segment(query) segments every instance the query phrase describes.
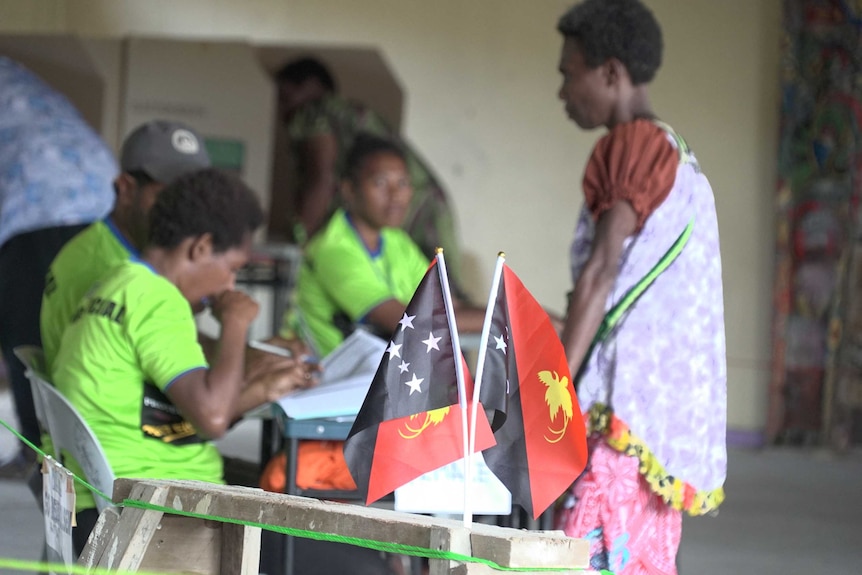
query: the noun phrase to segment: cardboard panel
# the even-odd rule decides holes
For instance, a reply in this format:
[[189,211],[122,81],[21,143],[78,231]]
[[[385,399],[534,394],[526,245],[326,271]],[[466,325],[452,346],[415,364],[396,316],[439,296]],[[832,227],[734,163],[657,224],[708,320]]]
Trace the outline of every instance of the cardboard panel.
[[275,98],[274,88],[270,79],[258,63],[253,46],[240,42],[182,41],[152,38],[128,38],[124,65],[126,72],[124,99],[121,109],[121,129],[124,136],[141,123],[157,118],[186,122],[201,133],[225,167],[236,169],[249,185],[259,193],[265,206],[268,201],[272,144],[272,122]]
[[[119,62],[120,41],[83,39],[69,35],[0,35],[0,53],[17,61],[39,76],[49,85],[66,96],[95,130],[101,133],[109,122],[103,113],[107,107],[106,78],[111,77],[111,83],[115,86],[119,70],[111,65],[112,55],[115,62]],[[93,57],[94,53],[98,54],[97,58]]]
[[[339,93],[350,99],[362,102],[379,113],[395,131],[400,131],[403,109],[403,92],[397,79],[379,51],[368,48],[345,47],[264,45],[257,48],[260,63],[274,78],[280,68],[289,62],[304,56],[315,57],[326,65],[334,76]],[[277,110],[274,125],[274,141],[272,171],[272,194],[279,194],[278,200],[270,202],[270,209],[283,210],[292,206],[295,186],[291,179],[294,172],[291,166],[290,150],[284,124],[279,120],[281,112]],[[270,219],[271,223],[277,227],[287,222],[289,218],[280,216]],[[286,233],[286,229],[269,230],[271,238],[279,239]]]
[[292,60],[305,56],[315,57],[325,64],[331,71],[335,79],[339,93],[347,97],[364,103],[382,115],[390,126],[396,131],[400,131],[402,121],[404,96],[399,80],[378,49],[352,46],[337,47],[317,45],[264,45],[256,46],[261,64],[273,77],[282,66]]

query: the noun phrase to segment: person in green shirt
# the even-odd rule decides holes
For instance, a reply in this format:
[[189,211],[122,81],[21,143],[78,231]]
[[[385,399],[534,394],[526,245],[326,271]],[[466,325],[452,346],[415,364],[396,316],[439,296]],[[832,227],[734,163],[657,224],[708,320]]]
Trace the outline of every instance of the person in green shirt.
[[[117,477],[168,478],[222,482],[222,459],[211,440],[221,437],[244,412],[315,382],[309,365],[292,358],[280,358],[280,366],[247,386],[243,375],[247,332],[258,311],[258,305],[247,295],[234,289],[236,273],[247,261],[254,230],[262,223],[263,215],[256,195],[237,178],[213,168],[178,177],[158,195],[150,212],[149,241],[140,258],[128,259],[99,280],[80,302],[64,332],[52,371],[53,382],[87,421],[102,446]],[[194,314],[209,306],[221,326],[217,356],[209,365],[198,342]],[[78,527],[74,529],[75,548],[79,553],[97,517],[90,493],[78,492]]]
[[[321,356],[327,355],[356,328],[361,327],[387,339],[402,318],[406,306],[428,267],[430,260],[400,227],[408,211],[413,193],[403,150],[395,143],[369,134],[361,134],[346,158],[345,174],[341,184],[343,207],[337,210],[323,229],[311,239],[306,247],[297,282],[295,311],[288,312],[282,332],[283,337],[303,336]],[[465,332],[480,332],[485,312],[456,299],[454,303],[459,329]]]
[[50,369],[56,356],[63,333],[80,301],[92,284],[112,268],[132,257],[137,257],[147,238],[148,214],[156,198],[166,185],[180,176],[211,165],[201,137],[189,126],[181,123],[156,120],[140,125],[126,137],[121,148],[120,163],[121,173],[114,179],[115,202],[109,216],[90,225],[68,242],[51,263],[47,276],[40,314],[41,339],[47,365]]
[[[279,105],[295,162],[298,187],[293,195],[293,205],[289,205],[285,194],[274,194],[270,213],[270,233],[292,236],[295,241],[302,243],[321,229],[340,204],[338,193],[339,182],[347,163],[347,156],[360,132],[399,142],[413,192],[407,211],[398,227],[403,228],[430,261],[437,247],[444,247],[454,291],[460,294],[461,248],[456,228],[456,218],[445,189],[426,161],[388,125],[380,114],[367,106],[338,94],[335,80],[327,67],[315,58],[305,57],[288,62],[277,73]],[[292,215],[296,218],[292,223],[288,221]]]

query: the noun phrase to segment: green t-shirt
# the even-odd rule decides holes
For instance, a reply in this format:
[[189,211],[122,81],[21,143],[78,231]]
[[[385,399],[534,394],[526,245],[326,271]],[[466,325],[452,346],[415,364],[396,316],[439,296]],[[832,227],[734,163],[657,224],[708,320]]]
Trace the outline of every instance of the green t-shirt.
[[[170,402],[164,393],[177,378],[193,370],[208,368],[198,340],[193,312],[178,288],[137,259],[120,265],[99,281],[81,302],[63,336],[52,375],[54,384],[78,410],[97,436],[117,477],[179,479],[222,482],[222,460],[214,444],[195,435],[195,431]],[[78,488],[77,509],[93,507],[91,494]]]
[[126,241],[108,218],[107,219],[93,223],[73,238],[65,245],[52,262],[46,278],[46,285],[42,300],[40,319],[41,338],[47,367],[50,370],[58,351],[63,333],[79,303],[92,285],[114,267],[133,256],[137,256],[137,250]]
[[381,244],[378,253],[369,253],[345,212],[338,209],[325,228],[315,235],[306,247],[297,282],[296,303],[299,312],[288,315],[283,333],[287,335],[299,333],[307,338],[311,338],[317,352],[324,356],[333,350],[353,328],[357,323],[361,324],[368,312],[386,300],[395,299],[406,306],[427,269],[430,262],[403,230],[385,227],[381,232]]
[[[427,163],[422,159],[417,151],[388,126],[380,115],[368,107],[335,94],[330,94],[301,106],[287,126],[290,142],[295,147],[312,138],[328,134],[333,136],[338,144],[335,171],[336,181],[344,172],[346,158],[359,133],[364,132],[399,142],[406,156],[406,161],[413,191],[412,199],[402,227],[430,261],[437,247],[444,247],[451,280],[460,285],[461,247],[456,231],[455,215],[447,194]],[[340,206],[340,194],[334,194],[329,210],[333,211]],[[299,165],[300,177],[304,178],[303,166]]]

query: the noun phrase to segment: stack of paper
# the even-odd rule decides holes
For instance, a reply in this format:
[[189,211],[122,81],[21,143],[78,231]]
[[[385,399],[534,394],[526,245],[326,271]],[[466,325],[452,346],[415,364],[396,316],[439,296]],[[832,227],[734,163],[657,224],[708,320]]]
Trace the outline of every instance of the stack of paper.
[[287,416],[296,419],[330,418],[356,415],[361,407],[385,350],[387,346],[386,341],[362,330],[357,330],[347,338],[320,363],[323,369],[318,385],[313,388],[292,393],[280,399],[277,403]]

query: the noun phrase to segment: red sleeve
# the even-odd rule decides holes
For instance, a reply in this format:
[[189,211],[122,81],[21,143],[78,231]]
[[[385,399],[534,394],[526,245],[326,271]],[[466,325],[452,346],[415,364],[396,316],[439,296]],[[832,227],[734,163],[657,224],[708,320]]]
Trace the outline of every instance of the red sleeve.
[[586,167],[583,183],[586,204],[595,219],[621,200],[627,200],[632,205],[638,217],[637,232],[641,229],[647,218],[666,198],[673,186],[679,161],[679,154],[669,140],[665,131],[649,120],[636,120],[615,127],[597,143]]

